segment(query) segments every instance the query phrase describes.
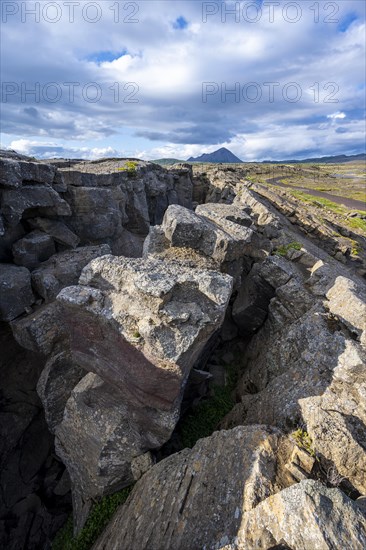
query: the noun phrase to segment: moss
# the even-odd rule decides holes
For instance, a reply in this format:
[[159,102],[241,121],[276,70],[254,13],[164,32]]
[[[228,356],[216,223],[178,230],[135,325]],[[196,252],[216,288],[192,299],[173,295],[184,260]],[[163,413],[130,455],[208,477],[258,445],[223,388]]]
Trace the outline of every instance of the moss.
[[119,506],[125,502],[132,489],[132,485],[112,495],[104,497],[97,503],[94,506],[82,531],[75,538],[73,535],[73,526],[72,517],[70,517],[64,526],[57,534],[52,544],[52,550],[89,550],[107,525]]
[[290,249],[291,250],[301,250],[302,246],[300,243],[296,242],[292,242],[286,245],[283,245],[277,248],[275,252],[276,255],[285,256],[286,256]]
[[226,373],[226,383],[225,387],[217,386],[213,388],[212,396],[201,402],[196,406],[183,418],[179,425],[178,430],[183,447],[193,447],[196,442],[200,439],[211,435],[217,428],[219,423],[232,409],[235,403],[232,393],[236,386],[240,372],[239,361],[235,364],[225,367]]

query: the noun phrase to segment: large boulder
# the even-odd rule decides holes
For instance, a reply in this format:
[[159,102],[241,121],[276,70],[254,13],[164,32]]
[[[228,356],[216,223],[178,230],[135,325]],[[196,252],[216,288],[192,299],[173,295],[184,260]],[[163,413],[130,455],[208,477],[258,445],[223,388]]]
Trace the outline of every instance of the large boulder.
[[92,261],[83,271],[78,286],[66,288],[58,295],[58,301],[63,305],[65,321],[70,330],[71,351],[76,363],[116,386],[124,393],[127,400],[137,405],[150,406],[170,410],[179,397],[190,370],[208,340],[221,325],[232,289],[232,277],[215,272],[188,269],[178,262],[169,264],[155,259],[129,259],[121,257],[105,256]]
[[127,503],[120,508],[107,528],[95,545],[94,550],[115,550],[123,548],[134,548],[154,550],[195,550],[199,548],[218,548],[222,542],[237,535],[246,513],[275,492],[291,484],[283,467],[292,446],[279,430],[262,426],[250,426],[219,432],[199,441],[192,450],[186,449],[167,458],[150,469],[136,485]]
[[[306,480],[287,488],[263,501],[254,509],[245,514],[237,536],[235,542],[226,549],[239,550],[257,550],[265,548],[290,548],[294,550],[320,550],[341,549],[363,550],[366,545],[366,519],[358,505],[338,489],[328,489],[318,481]],[[211,545],[206,548],[216,548]]]
[[24,267],[15,266],[10,264],[0,264],[0,319],[4,321],[11,321],[23,313],[34,303],[35,299],[31,286],[31,276],[29,270]]
[[221,214],[216,205],[209,204],[198,207],[195,212],[178,205],[170,205],[166,211],[162,224],[159,228],[154,227],[150,229],[150,233],[145,242],[144,249],[144,255],[161,253],[166,249],[190,248],[197,252],[201,255],[214,261],[220,270],[233,276],[236,286],[240,281],[241,273],[249,271],[254,258],[264,258],[269,253],[262,249],[262,243],[253,229],[249,227],[251,221],[245,210],[226,204]]
[[58,451],[67,466],[73,481],[74,506],[77,529],[82,525],[93,498],[130,483],[133,478],[133,461],[151,449],[158,448],[169,439],[179,418],[179,411],[185,385],[191,369],[212,336],[219,331],[232,290],[232,277],[217,272],[192,269],[178,262],[169,263],[154,259],[130,259],[122,257],[104,256],[93,261],[84,268],[79,281],[79,285],[62,289],[56,300],[62,306],[64,323],[68,328],[70,341],[65,343],[65,351],[70,347],[72,363],[98,375],[86,376],[73,391],[66,405],[63,419],[56,429]]

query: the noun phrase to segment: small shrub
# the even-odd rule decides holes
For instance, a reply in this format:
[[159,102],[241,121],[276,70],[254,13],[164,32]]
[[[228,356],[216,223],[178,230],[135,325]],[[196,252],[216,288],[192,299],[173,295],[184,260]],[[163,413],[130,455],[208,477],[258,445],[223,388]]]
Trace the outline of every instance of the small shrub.
[[296,242],[292,242],[286,245],[283,245],[277,248],[277,249],[275,252],[276,255],[282,256],[286,256],[287,254],[291,249],[296,250],[301,250],[302,246],[300,243]]
[[137,169],[138,163],[135,161],[126,161],[123,167],[118,168],[119,171],[126,171],[129,178],[130,177],[135,177],[137,174]]
[[141,335],[138,330],[137,330],[133,332],[133,338],[138,339],[142,336]]
[[52,544],[52,550],[89,550],[107,525],[119,506],[124,503],[132,490],[132,485],[114,494],[102,498],[99,502],[95,504],[91,511],[84,527],[77,537],[73,537],[73,523],[71,516],[64,526],[57,534]]
[[240,368],[237,364],[226,366],[227,379],[227,383],[225,387],[215,386],[213,390],[213,395],[207,399],[202,401],[183,418],[178,429],[183,447],[193,447],[198,440],[212,434],[217,428],[220,421],[231,411],[235,404],[232,394],[235,388],[239,377]]
[[308,452],[311,456],[315,458],[316,454],[312,439],[308,432],[302,429],[303,428],[299,428],[295,431],[291,433],[292,437],[298,446],[302,448]]

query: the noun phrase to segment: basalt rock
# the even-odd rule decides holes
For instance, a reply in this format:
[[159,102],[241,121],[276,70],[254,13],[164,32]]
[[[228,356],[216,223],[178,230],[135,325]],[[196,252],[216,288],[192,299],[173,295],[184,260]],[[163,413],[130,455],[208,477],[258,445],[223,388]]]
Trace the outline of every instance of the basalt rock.
[[[146,452],[153,447],[144,418],[150,414],[157,417],[156,411],[146,409],[142,414],[140,410],[135,410],[125,403],[120,393],[95,374],[88,373],[71,392],[61,419],[56,428],[56,451],[66,465],[72,481],[75,524],[77,531],[82,527],[92,504],[96,498],[120,489],[130,484],[141,475],[133,466],[134,461],[138,459],[142,469],[142,459]],[[57,393],[63,402],[62,390],[59,378]],[[146,467],[152,466],[149,460]],[[157,440],[155,446],[160,445]]]
[[24,267],[15,266],[10,264],[0,264],[0,320],[7,321],[11,321],[23,313],[34,303],[35,299],[31,286],[31,276],[29,270]]
[[[178,262],[166,263],[153,259],[132,259],[105,256],[92,261],[83,271],[78,286],[65,288],[56,299],[63,309],[63,320],[69,331],[72,363],[100,376],[84,378],[73,392],[66,405],[64,417],[56,432],[60,454],[67,465],[74,484],[74,498],[78,501],[77,510],[83,510],[82,502],[90,504],[93,497],[131,482],[131,460],[151,449],[159,447],[168,440],[179,418],[179,409],[189,372],[210,338],[221,327],[232,288],[232,277],[215,272],[188,268]],[[113,405],[117,420],[109,432],[94,438],[97,446],[90,437],[92,422],[102,434],[106,421],[105,408],[109,400]],[[77,439],[91,440],[95,453],[95,460],[74,447]],[[100,457],[112,444],[118,447],[119,459],[115,453],[99,470]],[[81,511],[76,521],[79,527],[82,523],[84,515]],[[85,415],[91,413],[89,429]],[[90,410],[84,407],[85,402],[89,402]],[[112,399],[109,395],[111,391],[116,396]],[[123,425],[125,429],[116,432]]]
[[230,274],[234,277],[236,286],[239,282],[243,270],[247,270],[254,258],[265,257],[268,253],[263,250],[262,244],[256,232],[248,226],[252,223],[246,211],[230,205],[225,205],[221,214],[215,205],[208,204],[197,208],[195,213],[183,207],[174,205],[169,207],[166,212],[161,226],[152,228],[144,246],[144,254],[158,254],[169,248],[190,248],[202,255],[213,260],[222,272]]
[[29,224],[33,227],[43,231],[44,232],[54,239],[54,241],[68,248],[76,248],[80,241],[79,237],[69,229],[65,223],[61,221],[44,218],[36,218],[29,220]]
[[56,252],[54,242],[51,236],[41,231],[36,230],[29,233],[23,238],[13,244],[13,256],[15,264],[26,267],[31,270],[38,266],[43,262],[49,259]]
[[307,550],[311,548],[319,550],[325,550],[341,548],[348,548],[356,550],[362,550],[366,544],[366,518],[358,506],[338,489],[328,489],[320,483],[312,480],[307,480],[287,488],[263,501],[254,509],[245,514],[235,542],[226,548],[241,550],[255,550],[263,548],[291,548],[295,550]]
[[366,494],[366,409],[365,405],[366,383],[364,372],[366,361],[365,351],[356,343],[352,341],[347,343],[347,348],[339,357],[338,364],[334,370],[331,383],[321,396],[310,396],[299,401],[302,416],[317,453],[327,460],[327,470],[335,469],[339,480],[343,478],[348,479],[355,488],[362,494]]
[[91,260],[100,256],[110,253],[110,249],[108,245],[101,245],[97,246],[90,246],[80,247],[73,250],[62,252],[55,254],[46,262],[32,272],[32,283],[33,287],[42,298],[47,302],[54,300],[62,288],[66,287],[77,283],[82,270]]
[[194,550],[198,548],[218,548],[223,542],[237,535],[246,513],[276,491],[291,484],[283,467],[293,446],[279,430],[258,426],[249,426],[214,433],[211,437],[200,440],[193,449],[186,449],[167,458],[150,469],[136,485],[127,503],[121,507],[103,534],[94,546],[94,550],[116,550],[122,548],[137,548],[153,550]]

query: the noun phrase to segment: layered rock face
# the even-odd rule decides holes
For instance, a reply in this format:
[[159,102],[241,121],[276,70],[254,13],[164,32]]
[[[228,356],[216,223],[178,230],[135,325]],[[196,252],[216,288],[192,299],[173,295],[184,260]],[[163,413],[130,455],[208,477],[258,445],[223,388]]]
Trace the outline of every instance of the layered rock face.
[[[47,442],[55,435],[56,451],[71,477],[75,530],[80,531],[95,500],[137,481],[131,495],[94,547],[98,549],[183,549],[330,548],[365,547],[365,518],[360,497],[366,493],[365,408],[365,339],[366,297],[364,280],[303,237],[274,206],[244,185],[245,167],[236,169],[177,166],[169,170],[141,161],[112,160],[89,163],[60,161],[44,164],[14,154],[2,159],[5,175],[0,183],[2,219],[5,223],[0,249],[0,311],[18,343],[41,359],[43,368],[35,376],[49,430]],[[225,388],[229,379],[218,355],[209,357],[218,344],[226,365],[238,360],[242,365],[238,384],[232,396],[237,402],[213,435],[159,462],[163,445],[170,440],[180,418],[183,395],[188,406],[207,397],[204,392],[192,397],[194,382],[208,381],[209,393],[218,399],[217,383]]]
[[170,457],[151,469],[137,484],[126,505],[122,506],[96,544],[93,550],[116,550],[122,548],[148,548],[152,550],[168,550],[172,548],[186,550],[204,549],[217,550],[253,550],[281,547],[299,550],[341,548],[363,549],[366,542],[366,518],[361,509],[338,489],[326,489],[323,484],[309,479],[284,489],[290,483],[286,467],[291,444],[280,431],[253,425],[215,433],[209,438],[200,440],[192,450],[185,450]]
[[280,431],[259,426],[237,428],[231,431],[216,432],[209,438],[200,440],[192,450],[188,449],[173,455],[152,468],[137,484],[127,504],[122,507],[94,548],[98,550],[116,550],[120,548],[148,548],[152,550],[217,548],[236,535],[246,513],[272,494],[291,482],[284,467],[292,446]]
[[[129,484],[133,479],[131,467],[132,459],[160,446],[168,440],[179,418],[179,409],[184,387],[191,369],[209,339],[222,324],[232,289],[232,278],[213,271],[192,270],[177,262],[168,264],[158,260],[127,259],[122,257],[104,256],[93,261],[83,270],[78,286],[65,288],[57,298],[62,307],[62,317],[70,335],[66,348],[70,348],[72,362],[99,376],[95,377],[86,376],[73,391],[66,405],[65,414],[61,423],[56,429],[56,441],[59,454],[67,465],[75,486],[75,493],[81,493],[83,502],[117,487]],[[99,435],[91,436],[94,424]],[[89,401],[92,405],[92,412],[84,405]],[[81,448],[76,442],[85,439]]]

